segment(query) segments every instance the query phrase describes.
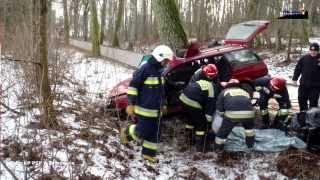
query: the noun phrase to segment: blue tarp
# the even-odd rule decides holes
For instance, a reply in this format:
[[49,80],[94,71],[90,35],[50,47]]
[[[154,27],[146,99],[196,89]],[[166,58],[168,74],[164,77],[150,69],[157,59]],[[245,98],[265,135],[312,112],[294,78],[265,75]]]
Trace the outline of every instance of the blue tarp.
[[255,133],[256,135],[255,140],[255,144],[253,148],[249,150],[246,145],[245,140],[244,128],[242,127],[235,127],[228,137],[225,148],[228,151],[253,151],[272,152],[276,152],[283,151],[289,148],[289,147],[293,147],[298,149],[302,149],[306,148],[306,143],[297,137],[293,136],[292,137],[287,135],[283,131],[276,129],[255,129]]

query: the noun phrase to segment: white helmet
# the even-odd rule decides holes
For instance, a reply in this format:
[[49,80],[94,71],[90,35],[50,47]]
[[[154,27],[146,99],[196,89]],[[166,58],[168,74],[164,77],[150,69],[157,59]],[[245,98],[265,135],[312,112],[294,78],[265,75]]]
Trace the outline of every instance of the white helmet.
[[166,59],[171,60],[173,59],[174,54],[170,47],[169,47],[165,45],[160,45],[156,47],[152,52],[152,54],[157,61],[160,62],[161,62]]

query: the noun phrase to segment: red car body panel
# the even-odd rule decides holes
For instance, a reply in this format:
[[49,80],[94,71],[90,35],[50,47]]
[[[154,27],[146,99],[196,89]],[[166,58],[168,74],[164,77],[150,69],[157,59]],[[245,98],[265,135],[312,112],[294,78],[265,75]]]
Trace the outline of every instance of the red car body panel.
[[[249,21],[247,22],[241,23],[233,26],[228,33],[231,32],[233,27],[245,26],[249,25],[251,27],[256,26],[255,30],[251,30],[252,34],[247,36],[242,39],[240,38],[230,39],[230,37],[237,37],[235,36],[229,36],[227,35],[223,46],[219,46],[200,50],[193,49],[200,46],[191,46],[192,50],[188,49],[184,56],[185,58],[175,57],[174,60],[169,63],[168,68],[164,71],[163,75],[166,77],[171,72],[187,63],[193,62],[198,60],[210,57],[221,56],[226,53],[237,51],[246,50],[251,42],[257,34],[261,32],[267,28],[269,21]],[[238,79],[244,83],[249,82],[257,78],[268,74],[268,70],[266,64],[261,60],[251,64],[244,64],[237,66],[232,67],[232,78]],[[128,100],[126,95],[127,91],[131,78],[126,80],[122,81],[118,84],[110,91],[108,96],[109,106],[115,107],[121,110],[125,109],[128,104]],[[180,110],[180,107],[170,107],[168,112],[176,112]]]

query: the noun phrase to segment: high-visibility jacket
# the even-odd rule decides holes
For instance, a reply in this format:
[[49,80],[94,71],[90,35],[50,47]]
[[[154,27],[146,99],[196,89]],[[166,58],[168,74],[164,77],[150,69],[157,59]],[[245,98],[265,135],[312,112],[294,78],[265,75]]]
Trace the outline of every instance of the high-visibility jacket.
[[164,81],[161,75],[161,68],[162,68],[161,64],[152,57],[148,61],[139,68],[133,75],[133,77],[129,85],[127,93],[128,97],[129,103],[130,104],[134,105],[134,110],[135,114],[146,117],[154,118],[159,117],[160,113],[160,108],[164,102]]
[[201,80],[194,82],[190,82],[187,86],[183,91],[183,92],[179,97],[179,98],[184,104],[197,109],[202,109],[208,121],[212,121],[212,117],[215,110],[215,89],[216,89],[214,84],[212,81]]
[[239,87],[230,87],[228,88],[223,90],[219,95],[217,99],[217,102],[216,106],[217,108],[217,112],[225,118],[227,118],[233,121],[252,120],[255,116],[255,112],[252,104],[251,103],[251,99],[249,93]]
[[288,115],[289,111],[290,107],[291,109],[291,104],[287,88],[285,88],[280,92],[275,92],[269,87],[269,83],[272,78],[270,77],[262,77],[255,80],[255,90],[259,92],[260,96],[259,102],[260,108],[262,115],[266,114],[267,112],[267,108],[269,99],[272,98],[273,98],[278,102],[280,110],[278,115]]

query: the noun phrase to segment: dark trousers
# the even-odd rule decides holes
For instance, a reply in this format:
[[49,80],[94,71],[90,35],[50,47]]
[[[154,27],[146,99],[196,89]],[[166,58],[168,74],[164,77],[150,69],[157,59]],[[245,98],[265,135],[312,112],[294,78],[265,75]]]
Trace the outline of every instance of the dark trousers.
[[[302,85],[300,85],[298,89],[298,99],[300,110],[301,111],[305,111],[312,107],[318,107],[319,94],[320,90],[319,90],[320,88],[310,87],[306,87]],[[309,108],[308,105],[308,100],[309,102]]]
[[208,128],[208,123],[204,114],[202,110],[203,109],[199,109],[191,107],[182,103],[183,105],[183,109],[185,114],[187,118],[186,119],[186,124],[194,127],[194,131],[196,132],[198,131],[202,131],[206,132]]
[[[156,155],[157,149],[156,147],[151,147],[153,146],[159,142],[160,130],[159,118],[153,118],[138,116],[138,123],[137,123],[135,128],[135,132],[134,132],[138,138],[142,140],[142,154],[144,155],[148,155],[153,157]],[[150,144],[154,144],[152,145],[150,147]]]
[[234,121],[228,118],[224,118],[222,122],[222,124],[217,133],[216,136],[217,137],[221,139],[226,139],[231,132],[234,127],[235,126],[239,123],[241,123],[243,127],[247,130],[249,130],[253,129],[254,125],[254,120],[252,119],[238,121]]

